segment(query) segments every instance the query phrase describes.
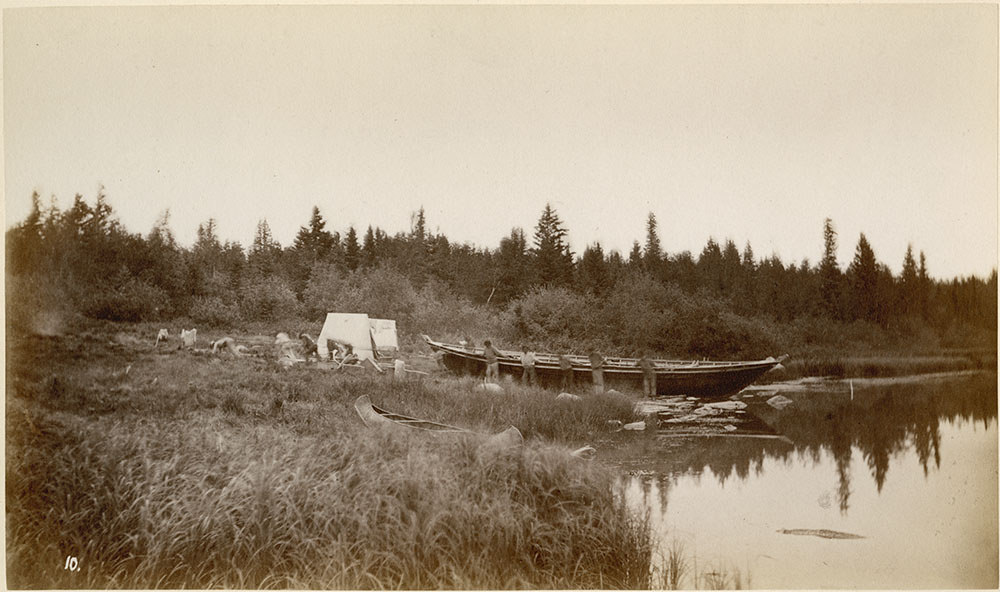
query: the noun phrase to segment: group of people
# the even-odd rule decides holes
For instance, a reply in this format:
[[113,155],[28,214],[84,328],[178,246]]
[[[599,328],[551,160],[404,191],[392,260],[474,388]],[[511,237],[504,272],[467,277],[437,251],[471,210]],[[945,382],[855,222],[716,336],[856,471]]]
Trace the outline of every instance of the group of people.
[[[635,362],[643,376],[643,391],[646,396],[655,396],[656,384],[655,364],[646,352]],[[538,386],[538,379],[536,369],[536,355],[530,347],[524,345],[520,360],[523,370],[522,381],[525,386]],[[588,356],[594,392],[601,393],[605,391],[604,378],[604,357],[596,351],[591,350]],[[485,381],[499,383],[499,352],[487,339],[484,343],[484,355],[486,363]],[[560,388],[565,392],[571,392],[574,386],[575,371],[569,355],[562,353],[558,358],[561,379]],[[471,339],[466,338],[465,347],[473,348]]]

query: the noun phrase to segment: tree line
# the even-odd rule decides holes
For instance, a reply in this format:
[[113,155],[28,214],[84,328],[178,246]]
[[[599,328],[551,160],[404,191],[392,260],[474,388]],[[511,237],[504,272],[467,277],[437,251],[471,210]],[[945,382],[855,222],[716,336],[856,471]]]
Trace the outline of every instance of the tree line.
[[[546,204],[530,235],[516,227],[494,248],[451,242],[444,234],[430,232],[423,208],[413,214],[410,230],[391,234],[380,228],[331,230],[317,205],[290,245],[282,246],[273,237],[266,219],[259,221],[250,246],[218,238],[218,222],[212,218],[198,225],[195,243],[188,248],[177,243],[170,228],[169,212],[164,212],[145,236],[128,231],[118,220],[102,188],[92,204],[77,194],[68,209],[60,210],[53,202],[44,209],[36,192],[28,216],[6,232],[8,277],[42,286],[89,317],[123,321],[186,318],[215,325],[296,317],[308,318],[324,311],[366,307],[365,295],[383,302],[392,291],[411,294],[414,302],[422,298],[507,314],[528,333],[522,313],[547,294],[567,306],[614,305],[628,285],[651,285],[660,298],[709,304],[714,316],[691,312],[718,321],[718,312],[775,324],[817,319],[838,325],[862,322],[887,331],[931,330],[940,335],[959,334],[966,328],[996,333],[997,276],[932,279],[925,254],[908,247],[899,276],[879,261],[863,233],[858,239],[853,259],[844,266],[836,258],[838,236],[832,220],[827,219],[822,230],[823,256],[816,266],[807,260],[785,264],[776,254],[759,259],[748,242],[741,249],[730,239],[721,244],[711,237],[699,254],[665,252],[661,246],[658,221],[651,212],[645,221],[645,241],[636,240],[626,257],[592,242],[580,255],[570,251],[567,229],[554,208]],[[382,313],[405,317],[407,310],[393,310],[390,302]],[[380,293],[370,293],[372,284],[388,282]],[[648,300],[633,305],[650,307]]]

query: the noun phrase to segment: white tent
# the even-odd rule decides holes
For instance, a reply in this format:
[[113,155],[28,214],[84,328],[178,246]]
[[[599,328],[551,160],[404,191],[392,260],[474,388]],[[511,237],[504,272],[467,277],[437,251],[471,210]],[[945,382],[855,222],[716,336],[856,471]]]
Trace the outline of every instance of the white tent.
[[370,319],[370,323],[372,334],[372,338],[379,353],[395,354],[399,349],[395,320],[383,319]]
[[317,341],[317,352],[321,359],[329,358],[328,340],[333,340],[350,345],[360,360],[368,359],[375,363],[377,350],[399,350],[394,320],[370,319],[367,314],[355,313],[328,313]]

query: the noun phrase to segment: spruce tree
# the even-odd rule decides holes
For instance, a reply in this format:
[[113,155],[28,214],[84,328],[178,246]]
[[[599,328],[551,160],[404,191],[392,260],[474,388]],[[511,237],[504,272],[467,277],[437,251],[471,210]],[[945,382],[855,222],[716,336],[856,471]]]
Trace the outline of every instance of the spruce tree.
[[361,266],[368,268],[376,267],[378,261],[377,248],[375,234],[371,225],[368,225],[362,244],[361,251]]
[[826,316],[833,319],[841,319],[842,275],[837,260],[836,252],[837,248],[837,235],[830,218],[826,218],[824,222],[824,253],[819,265],[821,309]]
[[543,285],[560,286],[566,286],[571,282],[573,273],[573,256],[565,239],[567,234],[558,215],[552,207],[547,203],[536,227],[534,235],[534,247],[533,251],[535,275]]
[[633,241],[633,245],[630,251],[627,265],[633,269],[638,269],[642,267],[642,250],[638,241]]
[[900,281],[901,301],[904,314],[911,315],[917,313],[920,309],[920,280],[917,265],[913,255],[912,245],[908,245],[904,258]]
[[646,240],[643,255],[643,262],[644,268],[647,272],[655,277],[659,277],[662,259],[662,253],[660,240],[657,230],[657,222],[654,214],[651,211],[648,215],[646,227]]
[[925,320],[929,319],[930,315],[930,304],[932,283],[928,275],[927,271],[925,255],[921,250],[919,260],[919,267],[918,276],[920,292],[919,297],[920,313]]
[[848,269],[848,275],[852,318],[875,322],[878,310],[879,267],[872,249],[864,234],[862,232],[857,245],[854,258]]
[[514,228],[509,235],[501,240],[494,259],[495,269],[490,292],[494,295],[489,301],[502,305],[522,295],[533,282],[531,260],[524,231],[520,228]]
[[348,270],[353,271],[357,269],[360,263],[360,247],[358,243],[357,234],[355,228],[351,226],[345,239],[344,254],[344,264]]
[[247,257],[247,261],[251,274],[258,276],[268,276],[277,272],[278,260],[281,250],[280,245],[273,239],[269,225],[265,218],[258,222],[256,229],[253,242]]
[[579,278],[578,285],[581,291],[590,292],[596,295],[602,295],[609,286],[609,275],[601,243],[597,242],[592,246],[588,246],[585,250],[579,265]]
[[310,268],[318,261],[323,261],[328,259],[333,248],[334,239],[332,234],[325,228],[326,222],[322,216],[318,207],[314,205],[308,226],[301,226],[291,246],[301,260]]

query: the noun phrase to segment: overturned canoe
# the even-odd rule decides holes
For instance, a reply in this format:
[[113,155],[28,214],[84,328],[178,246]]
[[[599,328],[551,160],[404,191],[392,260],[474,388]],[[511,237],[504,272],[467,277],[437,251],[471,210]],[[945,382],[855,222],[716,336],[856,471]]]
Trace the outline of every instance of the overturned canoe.
[[[657,395],[721,396],[731,394],[739,391],[785,360],[787,356],[756,361],[691,361],[654,359]],[[484,375],[486,365],[483,348],[473,348],[434,341],[424,334],[424,339],[433,350],[441,355],[443,364],[455,374]],[[642,372],[638,365],[638,358],[605,358],[603,372],[605,384],[609,388],[619,385],[642,388]],[[562,376],[558,355],[549,353],[536,353],[536,373],[543,386],[559,387]],[[520,377],[523,371],[520,361],[521,352],[498,351],[499,372]],[[591,365],[587,357],[570,355],[575,384],[591,384]]]

